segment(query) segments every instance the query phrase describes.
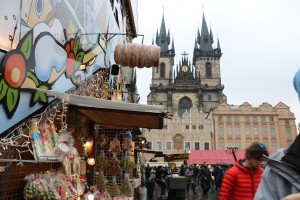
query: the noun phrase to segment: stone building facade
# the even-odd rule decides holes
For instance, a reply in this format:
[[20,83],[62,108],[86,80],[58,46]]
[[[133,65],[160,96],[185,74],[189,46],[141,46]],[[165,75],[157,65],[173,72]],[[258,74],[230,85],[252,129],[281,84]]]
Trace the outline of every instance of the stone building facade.
[[160,31],[157,30],[155,41],[156,45],[160,46],[161,50],[159,67],[152,69],[152,81],[150,87],[150,92],[147,98],[147,105],[164,105],[166,111],[173,115],[172,120],[168,119],[164,119],[164,129],[160,130],[144,130],[144,134],[151,145],[151,149],[162,151],[167,154],[180,153],[188,152],[190,150],[209,150],[214,148],[213,136],[213,123],[212,116],[208,113],[222,102],[226,101],[226,97],[223,93],[224,86],[221,84],[220,59],[222,55],[219,41],[217,41],[217,48],[213,48],[213,39],[212,30],[208,31],[207,25],[204,15],[202,20],[201,35],[199,29],[195,41],[192,62],[188,58],[188,53],[184,51],[182,54],[182,58],[176,66],[174,66],[175,49],[174,40],[170,38],[170,31],[165,28],[164,14],[161,23]]
[[213,110],[212,115],[214,122],[214,130],[215,134],[214,136],[215,146],[217,150],[222,150],[227,149],[227,147],[235,146],[243,150],[253,142],[260,142],[266,144],[268,148],[284,148],[289,146],[293,142],[297,135],[297,128],[295,124],[295,118],[294,113],[291,112],[288,106],[281,102],[274,106],[267,103],[263,103],[258,107],[253,107],[248,103],[246,102],[239,106],[233,106],[226,103],[222,103]]

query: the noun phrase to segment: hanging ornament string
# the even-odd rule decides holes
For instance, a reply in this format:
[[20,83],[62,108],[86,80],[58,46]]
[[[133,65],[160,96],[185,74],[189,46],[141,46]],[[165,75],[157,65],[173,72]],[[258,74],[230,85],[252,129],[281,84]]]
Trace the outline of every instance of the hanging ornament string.
[[[34,151],[31,142],[30,136],[31,128],[30,129],[33,119],[37,124],[37,125],[43,120],[47,119],[49,122],[53,122],[56,114],[58,110],[57,108],[60,102],[56,101],[48,106],[43,112],[37,115],[21,124],[9,133],[4,137],[0,138],[0,147],[3,151],[0,154],[0,160],[10,162],[14,161],[19,161],[18,165],[23,165],[22,162],[27,162],[29,161],[24,158],[24,156],[28,151],[32,155],[34,155]],[[6,154],[10,152],[8,151],[15,151],[16,153],[12,153],[16,155],[17,156],[13,159],[9,158],[8,159]],[[2,155],[2,153],[4,154],[6,155]]]

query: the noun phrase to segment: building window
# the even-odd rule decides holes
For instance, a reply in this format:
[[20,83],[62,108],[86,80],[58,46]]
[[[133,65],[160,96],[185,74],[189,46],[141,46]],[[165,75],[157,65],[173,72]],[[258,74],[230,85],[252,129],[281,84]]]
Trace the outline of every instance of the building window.
[[160,66],[160,77],[164,78],[165,76],[165,63],[161,63]]
[[219,131],[218,129],[219,135],[223,135],[223,127],[219,127]]
[[269,144],[268,146],[268,139],[263,139],[263,145],[264,143],[267,148],[268,148]]
[[240,127],[235,127],[235,133],[237,136],[240,135]]
[[227,122],[231,122],[231,116],[227,116],[226,118]]
[[292,135],[291,130],[286,130],[286,137],[287,139],[291,139]]
[[234,116],[234,122],[237,122],[235,123],[239,122],[239,116]]
[[250,116],[245,116],[245,122],[250,122]]
[[196,125],[192,125],[192,129],[196,129]]
[[191,107],[192,107],[192,103],[191,99],[190,99],[187,97],[183,97],[183,98],[179,100],[179,104],[178,111],[179,116],[182,116],[183,113],[187,111],[189,112]]
[[224,150],[224,141],[223,140],[219,140],[219,150]]
[[270,128],[270,132],[271,136],[275,136],[276,134],[275,128]]
[[270,122],[273,122],[274,121],[274,117],[272,116],[270,116]]
[[203,129],[203,125],[199,125],[198,128],[198,129],[202,130]]
[[186,125],[186,129],[189,129],[189,125]]
[[227,142],[227,147],[232,147],[233,145],[233,143],[231,139],[228,139]]
[[195,150],[200,150],[200,142],[195,142]]
[[204,142],[204,150],[209,150],[209,142]]
[[251,131],[250,127],[246,127],[246,135],[250,135]]
[[158,151],[162,151],[162,142],[157,142],[156,144],[156,148]]
[[222,121],[222,116],[218,116],[219,121]]
[[147,141],[148,149],[151,150],[152,150],[152,141]]
[[206,76],[211,77],[212,75],[212,66],[210,62],[208,62],[205,64]]
[[191,150],[191,142],[189,142],[185,141],[184,144],[186,152],[189,152],[187,151]]
[[166,151],[172,151],[172,142],[166,142]]
[[239,148],[240,146],[240,140],[236,140],[235,142],[235,146]]
[[246,142],[246,147],[249,147],[251,145],[252,141],[249,139],[247,139]]
[[257,122],[258,121],[258,117],[257,116],[253,116],[253,122]]
[[285,125],[289,125],[289,120],[285,120]]
[[163,129],[167,129],[168,127],[169,126],[165,125],[164,124]]
[[267,131],[266,127],[262,127],[262,135],[265,136],[267,135]]
[[208,101],[211,101],[212,99],[211,95],[208,95]]
[[254,133],[254,135],[258,135],[258,127],[254,127],[253,129]]
[[277,147],[276,140],[272,140],[271,144],[271,148],[272,148],[276,149]]
[[232,135],[232,127],[228,127],[227,129],[227,133],[228,135]]
[[266,117],[264,116],[262,116],[262,122],[266,122]]

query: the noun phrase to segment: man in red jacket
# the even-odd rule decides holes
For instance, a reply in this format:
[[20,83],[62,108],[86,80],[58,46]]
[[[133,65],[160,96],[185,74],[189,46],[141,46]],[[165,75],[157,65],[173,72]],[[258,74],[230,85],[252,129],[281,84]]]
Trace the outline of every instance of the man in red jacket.
[[260,143],[255,142],[250,145],[246,150],[245,154],[246,158],[243,160],[238,160],[232,168],[228,169],[224,176],[222,183],[221,188],[219,195],[219,200],[253,200],[263,172],[263,168],[260,167],[263,161],[263,155],[268,156],[268,152],[265,145]]

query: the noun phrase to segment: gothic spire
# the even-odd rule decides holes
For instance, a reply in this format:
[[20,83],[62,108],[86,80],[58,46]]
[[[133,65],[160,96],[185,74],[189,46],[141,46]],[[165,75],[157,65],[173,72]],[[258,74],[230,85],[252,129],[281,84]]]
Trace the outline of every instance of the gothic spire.
[[174,35],[172,39],[172,44],[171,49],[174,50],[175,50],[174,43]]
[[201,44],[200,43],[200,39],[201,39],[199,28],[198,26],[197,35],[197,43]]
[[211,43],[213,44],[214,43],[213,38],[212,30],[210,26],[210,35]]
[[165,23],[164,17],[164,13],[163,12],[162,19],[159,35],[157,31],[157,34],[156,43],[161,49],[161,53],[168,52],[169,50],[168,46],[170,43],[170,34],[168,31],[168,35],[167,35]]
[[198,49],[197,40],[195,39],[194,49]]
[[200,50],[203,51],[211,51],[213,50],[212,45],[212,43],[210,35],[208,30],[207,25],[204,14],[204,13],[203,11],[203,16],[201,32],[200,46]]
[[217,46],[216,51],[218,54],[222,54],[220,45],[219,38],[217,38]]
[[220,47],[219,38],[217,40],[217,49],[222,49]]

